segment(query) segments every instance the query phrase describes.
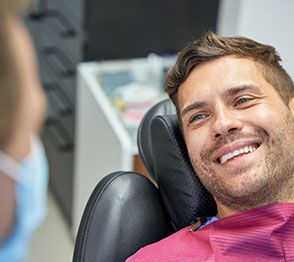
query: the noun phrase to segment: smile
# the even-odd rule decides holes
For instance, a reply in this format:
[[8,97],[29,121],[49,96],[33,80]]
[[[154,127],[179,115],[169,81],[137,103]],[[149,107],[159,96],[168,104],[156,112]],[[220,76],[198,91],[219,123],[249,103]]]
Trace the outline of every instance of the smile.
[[258,145],[253,145],[251,146],[246,146],[242,148],[238,149],[235,150],[224,155],[218,159],[219,163],[223,164],[232,159],[238,156],[246,154],[255,152],[258,147]]
[[226,144],[221,147],[217,149],[213,152],[211,157],[214,162],[222,165],[235,159],[240,158],[240,160],[243,155],[248,155],[253,153],[261,146],[262,142],[263,142],[261,138],[258,137],[256,138],[237,140],[228,144]]

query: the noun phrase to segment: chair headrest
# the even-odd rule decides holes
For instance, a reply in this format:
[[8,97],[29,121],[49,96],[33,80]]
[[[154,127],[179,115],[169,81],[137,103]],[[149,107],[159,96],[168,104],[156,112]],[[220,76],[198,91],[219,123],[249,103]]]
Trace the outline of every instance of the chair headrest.
[[139,153],[144,164],[147,170],[157,183],[162,199],[170,217],[172,223],[177,230],[190,225],[193,220],[198,217],[214,216],[217,212],[216,204],[213,198],[200,181],[193,169],[189,159],[185,143],[180,130],[178,119],[176,115],[176,111],[170,99],[168,99],[157,104],[149,110],[142,121],[138,131],[138,141]]

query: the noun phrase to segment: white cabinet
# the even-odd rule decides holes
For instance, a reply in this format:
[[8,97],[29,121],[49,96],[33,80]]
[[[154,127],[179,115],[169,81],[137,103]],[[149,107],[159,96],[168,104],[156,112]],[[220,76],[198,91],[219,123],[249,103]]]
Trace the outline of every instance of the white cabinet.
[[[122,116],[119,110],[114,107],[113,102],[107,94],[109,90],[105,90],[102,86],[99,75],[103,72],[118,74],[122,72],[133,72],[141,82],[143,77],[140,73],[146,74],[148,82],[153,82],[151,88],[157,88],[156,97],[149,105],[167,97],[160,85],[164,71],[174,60],[174,58],[170,58],[159,60],[153,57],[152,59],[135,59],[126,61],[113,61],[96,63],[96,62],[79,64],[78,71],[76,127],[76,140],[74,170],[73,221],[72,233],[75,237],[79,225],[83,210],[90,195],[94,188],[101,179],[108,174],[115,171],[136,171],[143,172],[138,163],[138,152],[136,140],[136,125],[129,125]],[[144,68],[147,61],[148,60],[148,68]],[[154,63],[155,59],[161,63]],[[124,82],[125,78],[120,80]]]

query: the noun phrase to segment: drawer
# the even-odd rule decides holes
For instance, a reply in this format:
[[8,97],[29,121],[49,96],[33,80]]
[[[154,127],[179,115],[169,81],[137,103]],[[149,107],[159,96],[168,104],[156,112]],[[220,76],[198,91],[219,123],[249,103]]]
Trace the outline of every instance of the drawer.
[[[75,135],[75,116],[73,112],[72,114],[64,115],[60,115],[58,118],[63,127],[70,137],[72,140],[74,145],[74,143]],[[73,148],[74,146],[73,144]]]
[[[48,117],[53,117],[57,115],[65,115],[72,114],[75,106],[74,102],[73,91],[69,90],[63,85],[67,84],[60,80],[60,78],[54,70],[53,72],[53,67],[47,64],[45,60],[40,58],[41,71],[40,69],[41,75],[42,84],[46,92],[48,100]],[[69,77],[72,78],[74,82],[74,77]]]
[[73,150],[74,144],[73,137],[68,131],[66,127],[64,126],[59,117],[54,118],[56,119],[47,120],[47,121],[44,128],[44,134],[46,135],[46,139],[48,139],[53,147],[54,147],[56,151],[61,152],[59,153],[72,152]]
[[57,116],[55,112],[53,112],[53,117],[49,118],[47,118],[46,125],[45,125],[48,135],[49,133],[48,138],[50,137],[54,142],[55,147],[60,149],[62,151],[69,151],[73,150],[74,146],[75,130],[75,117],[74,112],[70,114],[64,115],[58,115]]
[[[57,47],[64,52],[64,54],[74,63],[72,64],[77,64],[81,59],[81,54],[83,42],[83,32],[75,29],[71,25],[67,25],[67,23],[62,24],[59,20],[63,19],[57,19],[58,15],[47,15],[42,24],[42,29],[44,33],[44,38],[42,42],[44,49],[48,47],[51,48]],[[53,14],[60,12],[58,11],[49,11]]]
[[69,99],[65,93],[59,88],[57,89],[56,85],[47,85],[45,90],[48,100],[48,104],[49,112],[53,113],[52,114],[51,117],[65,116],[73,114],[74,108],[74,106]]
[[80,29],[74,21],[73,17],[68,16],[67,12],[63,12],[60,6],[58,7],[51,7],[50,5],[51,1],[50,0],[42,14],[42,21],[44,26],[45,24],[45,30],[49,25],[56,30],[55,34],[61,37],[68,38],[74,37]]
[[81,28],[83,23],[83,13],[84,15],[83,7],[86,1],[78,0],[70,0],[72,1],[64,0],[49,0],[51,1],[47,1],[47,9],[61,10],[61,11],[66,18],[70,21],[75,28]]
[[48,70],[48,68],[46,64],[46,62],[43,58],[43,57],[39,55],[38,59],[39,61],[39,70],[41,81],[42,83],[44,88],[46,89],[46,86],[50,86],[52,84],[56,81],[56,77],[52,71],[50,70]]
[[75,66],[71,60],[65,53],[63,50],[58,47],[54,46],[52,47],[46,47],[42,49],[41,55],[43,60],[46,64],[46,67],[49,68],[49,72],[50,71],[59,78],[60,77],[71,77],[75,75]]
[[59,83],[62,88],[67,95],[69,99],[70,102],[75,105],[76,101],[76,77],[75,75],[73,76],[65,76],[59,79],[60,82]]
[[[69,106],[67,107],[74,108],[75,106],[75,91],[76,85],[75,87],[76,78],[75,73],[73,69],[74,67],[70,65],[69,66],[64,63],[58,66],[58,64],[54,62],[55,59],[49,56],[42,56],[41,63],[41,77],[43,85],[46,90],[52,89],[56,90],[57,94],[61,100]],[[72,69],[67,69],[69,67]]]
[[54,139],[54,143],[57,148],[64,151],[69,150],[69,151],[73,149],[74,145],[75,131],[75,119],[74,112],[71,113],[66,115],[57,115],[55,110],[50,106],[50,103],[48,103],[47,115],[46,124],[46,128],[48,127],[47,133],[50,133],[48,137],[51,137],[51,139]]
[[30,16],[26,16],[28,17],[25,17],[24,22],[26,25],[33,39],[36,50],[39,51],[40,49],[43,45],[43,38],[42,25],[42,21],[40,20],[31,19]]
[[50,187],[53,192],[56,199],[64,214],[67,221],[70,226],[71,224],[72,198],[73,190],[73,151],[61,151],[56,148],[54,143],[48,137],[48,135],[45,128],[43,135],[44,144],[46,152],[48,157],[49,167],[49,177]]

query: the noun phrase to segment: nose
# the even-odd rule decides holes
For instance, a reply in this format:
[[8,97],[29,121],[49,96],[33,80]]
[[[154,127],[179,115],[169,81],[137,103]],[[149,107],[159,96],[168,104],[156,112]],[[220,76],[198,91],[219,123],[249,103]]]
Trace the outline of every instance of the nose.
[[218,108],[216,113],[215,114],[215,121],[213,122],[213,126],[212,128],[214,137],[216,138],[218,137],[227,135],[232,132],[237,130],[241,130],[243,127],[243,123],[236,113],[231,110],[227,108]]

